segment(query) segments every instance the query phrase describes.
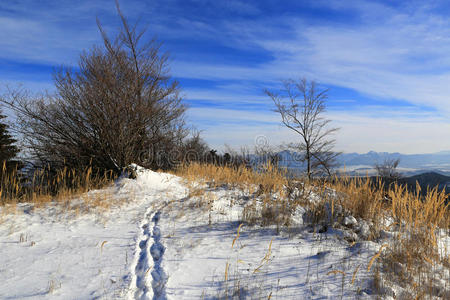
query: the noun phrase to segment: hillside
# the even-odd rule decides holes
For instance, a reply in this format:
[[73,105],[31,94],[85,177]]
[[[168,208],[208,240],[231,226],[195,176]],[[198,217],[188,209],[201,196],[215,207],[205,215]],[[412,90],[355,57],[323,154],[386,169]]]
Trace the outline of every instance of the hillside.
[[438,186],[440,190],[444,189],[450,191],[450,176],[446,176],[435,172],[428,172],[408,177],[401,179],[401,182],[407,183],[408,185],[413,186],[417,183],[421,186],[422,190],[426,190],[428,187],[432,188]]
[[[248,185],[242,190],[237,183],[243,184],[240,175],[215,172],[216,179],[212,182],[192,179],[189,174],[201,175],[200,169],[192,169],[182,177],[154,172],[137,167],[137,180],[121,178],[110,188],[90,192],[79,199],[106,199],[112,206],[106,210],[101,205],[86,211],[82,203],[75,200],[64,206],[55,203],[39,208],[29,204],[19,204],[16,211],[10,206],[1,207],[0,241],[2,245],[0,280],[0,298],[15,299],[29,298],[74,299],[227,299],[328,299],[338,297],[342,299],[376,299],[380,294],[385,299],[393,299],[400,295],[412,295],[408,289],[395,281],[388,281],[389,269],[383,269],[380,255],[385,247],[395,242],[400,230],[388,217],[378,238],[370,238],[374,232],[370,221],[352,216],[346,208],[335,204],[331,210],[327,199],[338,199],[339,192],[329,190],[324,193],[313,188],[304,189],[299,183],[289,197],[300,200],[292,210],[284,210],[274,204],[284,200],[279,192],[265,193],[261,187],[276,184],[277,175],[253,173],[261,183],[260,187]],[[436,296],[444,298],[450,295],[448,270],[437,263],[433,269],[433,286]],[[440,231],[436,234],[439,251],[450,248],[450,239],[446,233]],[[229,178],[229,184],[222,184],[219,178]],[[323,208],[325,213],[318,219],[316,214]]]

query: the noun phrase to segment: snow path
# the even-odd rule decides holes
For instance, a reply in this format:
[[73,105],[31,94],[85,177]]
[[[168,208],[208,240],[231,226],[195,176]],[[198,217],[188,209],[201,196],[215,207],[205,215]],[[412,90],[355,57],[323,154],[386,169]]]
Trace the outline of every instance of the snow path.
[[[35,209],[29,204],[18,204],[15,212],[5,207],[0,207],[0,299],[161,299],[165,299],[164,288],[158,288],[164,280],[158,280],[158,276],[164,279],[163,258],[157,259],[155,249],[161,249],[162,241],[159,220],[159,215],[155,216],[169,199],[175,201],[186,196],[186,188],[179,184],[180,178],[169,174],[141,170],[136,180],[122,178],[112,187],[91,192],[71,201],[71,205],[80,205],[80,209],[67,209],[63,204],[53,204]],[[83,207],[86,196],[103,199],[112,205],[106,210],[94,207],[86,212]]]
[[149,202],[129,200],[126,192],[122,200],[115,187],[113,191],[115,197],[124,202],[123,206],[112,208],[108,212],[95,211],[75,216],[72,211],[58,212],[58,207],[52,206],[31,211],[28,204],[19,205],[17,213],[6,214],[0,228],[0,299],[124,299],[130,284],[130,269],[135,249],[134,241],[139,235],[139,223],[141,219],[141,212],[149,207]]
[[136,181],[134,189],[138,190],[137,195],[143,198],[143,202],[150,203],[143,216],[139,227],[141,232],[135,244],[135,256],[133,264],[130,269],[131,277],[131,283],[129,287],[128,299],[143,300],[149,299],[158,300],[166,300],[165,288],[168,278],[162,266],[165,248],[161,241],[161,231],[159,223],[161,212],[167,205],[168,199],[184,197],[186,192],[186,188],[179,184],[179,178],[168,174],[152,172],[144,169],[138,168],[138,174],[141,174]]
[[135,265],[134,270],[134,274],[132,274],[132,284],[134,283],[136,290],[134,294],[134,299],[149,299],[148,294],[149,290],[146,277],[149,270],[150,270],[149,253],[149,246],[148,246],[151,234],[150,233],[150,224],[151,216],[150,208],[148,208],[144,218],[140,226],[142,230],[141,236],[136,246],[136,249],[140,249],[140,251],[136,251]]
[[150,252],[154,262],[154,266],[151,274],[153,279],[152,284],[154,295],[154,299],[166,299],[165,290],[165,286],[168,279],[166,274],[162,266],[163,256],[164,256],[165,248],[161,242],[161,231],[158,225],[161,213],[159,211],[154,214],[152,220],[154,224],[152,237],[154,242],[150,249]]
[[[9,213],[0,206],[0,299],[118,299],[141,300],[216,299],[375,299],[377,295],[373,289],[373,274],[367,270],[369,262],[381,247],[381,242],[358,241],[354,243],[346,242],[346,235],[354,231],[329,228],[326,232],[318,233],[303,221],[305,210],[301,207],[295,212],[291,227],[279,230],[274,226],[249,225],[242,220],[244,207],[252,203],[252,198],[235,189],[186,185],[183,179],[173,175],[140,169],[136,180],[121,178],[114,187],[89,193],[99,193],[115,204],[105,212],[95,210],[74,215],[72,210],[60,212],[57,205],[31,210],[29,204],[19,204],[19,213]],[[450,239],[442,239],[442,248],[450,248]],[[204,189],[200,195],[189,192]],[[240,234],[237,239],[237,230],[242,223]]]
[[[154,207],[148,208],[144,218],[141,223],[142,232],[139,240],[135,248],[140,250],[136,252],[135,262],[133,270],[131,287],[135,287],[134,295],[131,298],[138,300],[142,300],[151,299],[153,290],[153,299],[158,300],[166,299],[165,290],[165,286],[168,278],[162,266],[162,264],[165,248],[161,242],[161,231],[158,225],[161,213],[160,210],[153,214]],[[152,281],[149,283],[149,272],[151,275]],[[153,289],[148,288],[150,283],[152,288]],[[151,260],[153,260],[153,265],[151,265]]]

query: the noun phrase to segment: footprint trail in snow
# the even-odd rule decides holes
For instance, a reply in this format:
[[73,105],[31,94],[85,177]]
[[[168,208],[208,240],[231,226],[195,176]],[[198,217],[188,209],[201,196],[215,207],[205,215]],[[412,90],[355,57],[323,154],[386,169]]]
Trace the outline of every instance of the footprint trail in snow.
[[[162,300],[166,299],[165,287],[168,278],[162,266],[162,262],[165,250],[165,248],[161,242],[161,232],[158,223],[162,212],[158,211],[155,213],[146,212],[146,216],[141,224],[142,232],[141,238],[138,244],[139,250],[134,270],[135,280],[135,286],[134,299],[141,300],[153,299],[154,300]],[[151,290],[150,287],[149,276],[151,273]],[[151,265],[151,258],[153,261],[153,265]],[[151,295],[153,291],[153,298]]]
[[160,241],[161,239],[161,232],[158,224],[160,217],[161,213],[157,212],[153,217],[152,220],[154,224],[152,237],[153,239],[153,244],[150,249],[150,252],[154,262],[154,266],[151,274],[153,279],[152,284],[154,295],[153,299],[166,299],[165,290],[165,286],[168,278],[162,266],[162,262],[165,250],[165,248]]
[[149,256],[149,242],[151,237],[150,228],[150,213],[147,213],[145,217],[141,226],[143,231],[141,239],[138,245],[139,249],[138,259],[134,270],[136,279],[136,290],[134,295],[134,299],[144,300],[145,299],[149,299],[148,291],[149,293],[149,288],[147,284],[147,275],[150,269]]

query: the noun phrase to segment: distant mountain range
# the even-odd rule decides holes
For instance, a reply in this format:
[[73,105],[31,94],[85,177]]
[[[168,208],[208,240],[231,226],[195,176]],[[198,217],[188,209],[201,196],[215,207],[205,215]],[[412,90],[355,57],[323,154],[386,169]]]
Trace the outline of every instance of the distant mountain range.
[[[370,152],[362,154],[356,153],[343,153],[337,158],[342,172],[345,169],[346,174],[351,175],[375,175],[374,164],[381,164],[387,159],[400,159],[398,170],[404,177],[430,172],[434,172],[442,175],[446,175],[450,176],[450,151],[445,151],[428,154],[408,154],[381,152],[370,151]],[[281,156],[281,165],[295,169],[303,169],[306,165],[296,158],[300,157],[297,153],[289,151],[283,151],[278,154]]]
[[400,159],[399,170],[404,176],[410,176],[431,171],[446,175],[450,175],[450,151],[445,151],[428,154],[407,154],[369,151],[369,152],[364,154],[352,153],[345,153],[339,156],[339,162],[342,166],[349,167],[349,170],[354,171],[360,167],[361,171],[365,168],[372,169],[375,164],[382,163],[387,159]]
[[[387,159],[400,159],[400,163],[397,169],[401,175],[400,183],[405,184],[414,189],[417,181],[421,187],[426,192],[427,186],[432,187],[439,186],[440,190],[444,188],[450,192],[450,151],[445,151],[429,154],[407,154],[370,151],[364,154],[352,153],[343,153],[338,158],[338,162],[340,166],[339,170],[349,176],[372,176],[377,174],[374,168],[375,164],[381,164]],[[281,159],[279,164],[294,171],[303,171],[306,167],[305,163],[300,160],[302,156],[297,153],[289,151],[283,151],[278,153]]]

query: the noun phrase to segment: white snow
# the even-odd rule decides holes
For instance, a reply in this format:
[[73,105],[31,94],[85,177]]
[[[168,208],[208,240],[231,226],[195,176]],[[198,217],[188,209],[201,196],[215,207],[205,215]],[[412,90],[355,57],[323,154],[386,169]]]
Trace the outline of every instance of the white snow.
[[[114,186],[104,190],[89,192],[93,195],[107,193],[114,205],[105,211],[98,209],[76,215],[73,209],[61,210],[59,203],[32,210],[29,204],[18,205],[18,213],[7,212],[5,207],[0,210],[0,299],[46,298],[55,299],[214,299],[224,296],[249,299],[335,299],[376,298],[372,289],[373,276],[367,269],[370,260],[382,244],[365,241],[349,243],[349,236],[358,235],[349,228],[332,229],[320,234],[303,222],[306,209],[298,207],[292,219],[294,224],[287,228],[251,226],[242,222],[243,208],[252,200],[240,191],[226,188],[211,189],[204,186],[205,194],[189,198],[189,189],[182,179],[173,175],[149,171],[136,166],[138,175],[136,180],[121,178]],[[349,216],[345,221],[367,235],[367,225]],[[450,243],[447,237],[445,243]]]
[[[90,193],[104,193],[115,199],[116,205],[105,212],[95,211],[75,216],[73,210],[60,212],[60,205],[49,205],[48,207],[32,210],[28,204],[18,205],[18,213],[8,213],[1,207],[0,217],[0,299],[46,298],[51,299],[122,299],[129,295],[134,295],[137,273],[135,269],[140,253],[139,244],[144,235],[142,229],[144,225],[152,226],[151,217],[155,209],[174,193],[182,196],[184,189],[171,175],[149,172],[142,172],[137,180],[122,179],[113,187],[100,191],[94,191]],[[145,285],[149,288],[148,297],[152,297],[151,281],[145,275]],[[142,259],[148,260],[148,267],[153,267],[153,260],[148,255]],[[149,241],[149,247],[154,241]]]

